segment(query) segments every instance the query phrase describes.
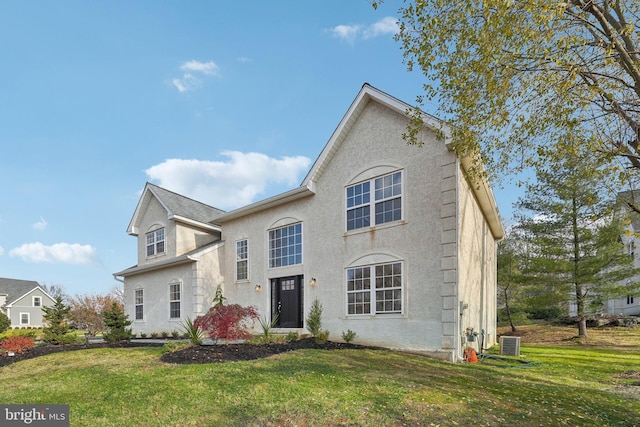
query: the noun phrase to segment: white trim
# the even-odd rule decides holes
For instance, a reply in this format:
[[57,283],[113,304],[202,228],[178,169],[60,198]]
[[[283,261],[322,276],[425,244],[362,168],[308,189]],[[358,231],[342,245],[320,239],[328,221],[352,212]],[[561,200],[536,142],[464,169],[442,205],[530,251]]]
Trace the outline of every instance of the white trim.
[[[32,298],[32,306],[34,307],[38,307],[42,308],[43,307],[43,303],[42,296],[38,295],[33,295]],[[36,299],[39,299],[39,305],[36,305],[35,303]]]

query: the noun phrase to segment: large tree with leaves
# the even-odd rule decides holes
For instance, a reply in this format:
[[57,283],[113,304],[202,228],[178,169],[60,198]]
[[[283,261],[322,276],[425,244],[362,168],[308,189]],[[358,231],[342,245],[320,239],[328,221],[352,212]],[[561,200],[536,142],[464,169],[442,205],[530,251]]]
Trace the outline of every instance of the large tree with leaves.
[[527,266],[523,272],[531,279],[550,289],[558,301],[574,301],[577,311],[579,336],[587,337],[586,317],[590,303],[597,303],[630,291],[625,281],[637,274],[638,270],[633,268],[633,258],[625,253],[621,237],[623,230],[624,217],[603,190],[601,177],[604,172],[579,142],[569,137],[557,144],[563,152],[559,159],[537,170],[537,182],[528,184],[525,195],[517,204],[520,214],[517,228],[526,237],[529,250]]
[[[608,160],[610,169],[607,177],[627,182],[640,172],[640,3],[636,0],[456,0],[416,0],[407,2],[399,11],[399,32],[395,38],[401,42],[408,70],[420,69],[426,77],[423,94],[418,97],[418,106],[428,99],[435,100],[441,109],[440,115],[453,124],[452,140],[458,152],[493,162],[490,169],[511,172],[515,169],[538,166],[557,156],[556,144],[567,131],[590,136],[583,141],[591,154]],[[420,115],[414,114],[414,123],[407,135],[413,143],[421,126]],[[372,1],[374,8],[382,1]]]

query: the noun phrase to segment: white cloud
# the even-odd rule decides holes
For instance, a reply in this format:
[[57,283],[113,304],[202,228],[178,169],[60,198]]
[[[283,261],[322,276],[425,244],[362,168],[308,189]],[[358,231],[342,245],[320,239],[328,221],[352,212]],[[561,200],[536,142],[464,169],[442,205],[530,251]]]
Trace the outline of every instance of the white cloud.
[[219,68],[213,61],[209,61],[204,63],[194,60],[185,63],[180,67],[183,71],[190,72],[198,72],[203,74],[208,75],[214,76],[218,74]]
[[18,257],[25,261],[36,263],[42,263],[81,264],[89,264],[97,260],[97,250],[90,245],[86,245],[63,243],[59,243],[48,246],[38,242],[24,244],[19,247],[10,250],[9,255],[13,257]]
[[398,20],[393,17],[386,17],[381,20],[373,24],[366,28],[363,34],[363,38],[371,38],[383,35],[395,35],[399,30]]
[[40,217],[40,220],[36,222],[32,225],[33,229],[41,231],[46,229],[46,228],[48,224],[47,222],[44,218]]
[[335,37],[346,41],[350,43],[353,43],[359,34],[361,30],[361,26],[357,25],[339,25],[329,30]]
[[184,71],[183,75],[179,78],[172,79],[172,83],[181,93],[197,89],[202,83],[202,77],[214,77],[219,75],[219,66],[212,61],[205,62],[201,62],[194,60],[186,62],[180,66],[180,69]]
[[328,30],[333,36],[349,43],[353,43],[358,39],[368,39],[385,35],[394,35],[399,31],[399,27],[397,19],[393,17],[386,17],[368,26],[358,25],[339,25]]
[[221,161],[170,159],[151,167],[145,171],[149,178],[157,182],[160,186],[221,209],[232,209],[251,203],[264,193],[267,187],[274,184],[284,184],[292,187],[298,184],[300,174],[307,171],[311,159],[301,156],[276,159],[260,153],[243,153],[236,151],[226,151],[220,154],[228,159]]

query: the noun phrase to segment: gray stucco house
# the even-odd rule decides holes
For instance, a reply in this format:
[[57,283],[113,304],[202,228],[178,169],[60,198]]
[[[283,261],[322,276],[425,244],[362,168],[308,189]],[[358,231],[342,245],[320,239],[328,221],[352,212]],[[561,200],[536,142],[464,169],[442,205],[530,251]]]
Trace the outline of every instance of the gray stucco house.
[[457,157],[448,144],[449,128],[434,118],[424,114],[423,146],[408,145],[402,136],[407,126],[409,105],[365,83],[300,186],[292,190],[227,213],[147,183],[127,231],[138,239],[138,264],[113,275],[124,280],[126,312],[133,321],[133,332],[156,332],[176,330],[183,319],[204,314],[211,305],[216,286],[221,286],[228,303],[256,306],[263,317],[278,314],[278,327],[284,331],[302,329],[314,298],[323,304],[323,329],[330,330],[330,339],[339,340],[343,331],[356,331],[356,342],[427,353],[453,362],[460,358],[469,332],[484,332],[485,347],[496,343],[496,245],[505,234],[490,185],[479,178],[471,183],[465,172],[470,163]]
[[0,278],[0,310],[11,320],[11,327],[43,327],[43,315],[42,308],[55,305],[55,300],[35,281]]

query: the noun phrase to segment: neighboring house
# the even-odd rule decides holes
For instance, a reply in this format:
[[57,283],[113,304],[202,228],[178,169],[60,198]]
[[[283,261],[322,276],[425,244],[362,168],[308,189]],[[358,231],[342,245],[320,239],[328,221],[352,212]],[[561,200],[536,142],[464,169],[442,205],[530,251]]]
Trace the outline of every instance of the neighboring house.
[[126,313],[133,319],[133,332],[172,331],[186,317],[193,318],[207,311],[218,284],[222,287],[227,302],[256,306],[263,318],[278,315],[278,327],[284,331],[302,329],[314,298],[323,305],[322,326],[337,341],[347,329],[356,332],[355,342],[428,353],[454,362],[461,356],[469,332],[483,333],[485,348],[496,343],[496,242],[505,235],[491,188],[480,178],[470,182],[465,172],[470,162],[457,158],[448,143],[449,128],[435,119],[424,114],[425,129],[420,136],[423,146],[408,145],[401,135],[407,131],[409,105],[365,83],[299,188],[226,213],[147,183],[127,232],[138,237],[138,266],[113,274],[124,279]]
[[43,327],[43,313],[42,308],[55,305],[55,300],[35,281],[20,280],[4,278],[0,278],[0,310],[10,319],[11,327]]

